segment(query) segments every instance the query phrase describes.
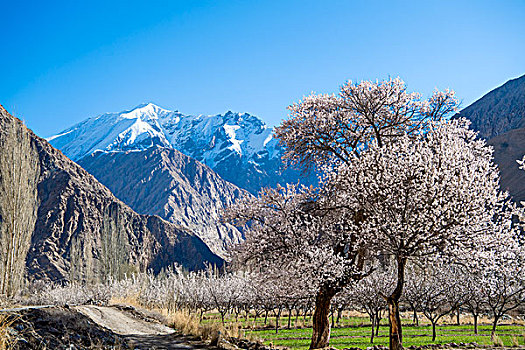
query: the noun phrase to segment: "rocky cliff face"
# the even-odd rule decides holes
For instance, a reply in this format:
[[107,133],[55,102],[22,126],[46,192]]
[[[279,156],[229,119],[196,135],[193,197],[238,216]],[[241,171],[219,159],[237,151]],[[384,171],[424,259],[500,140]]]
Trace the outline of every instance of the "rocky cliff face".
[[[191,232],[178,225],[168,222],[157,216],[139,215],[118,199],[89,173],[55,149],[46,141],[29,132],[31,145],[36,151],[40,172],[38,180],[37,217],[26,262],[28,273],[33,278],[46,278],[56,281],[102,279],[110,275],[121,275],[127,272],[150,269],[158,271],[176,262],[190,269],[203,268],[205,263],[222,264],[223,260],[212,252],[202,240]],[[19,120],[11,116],[0,105],[0,138],[9,136],[3,132],[7,125],[14,123],[20,128],[25,128]]]
[[522,159],[525,154],[525,128],[521,128],[506,132],[490,139],[488,143],[494,147],[494,159],[500,170],[501,176],[501,187],[509,192],[517,203],[525,201],[525,171],[519,169],[519,165],[515,160]]
[[192,231],[204,241],[215,253],[224,256],[228,247],[243,240],[242,233],[234,226],[220,222],[221,211],[239,198],[249,193],[224,180],[210,168],[174,149],[155,146],[141,151],[111,152],[96,152],[79,160],[79,164],[102,183],[110,189],[112,193],[139,213],[157,215]]
[[475,102],[458,113],[455,117],[464,117],[472,122],[471,126],[474,130],[479,131],[479,135],[487,140],[511,130],[525,127],[525,75],[518,78],[510,80],[503,85],[491,91]]
[[301,181],[306,184],[313,182],[313,177],[304,179],[298,171],[284,168],[281,163],[282,149],[272,135],[272,130],[259,118],[250,114],[229,112],[211,116],[195,116],[167,110],[151,103],[140,105],[129,111],[104,114],[81,122],[48,139],[53,146],[61,150],[75,162],[97,151],[108,152],[137,150],[142,150],[155,146],[167,147],[176,149],[210,167],[224,179],[254,194],[262,187]]
[[521,159],[525,153],[525,75],[519,78],[511,80],[488,93],[480,99],[460,112],[454,117],[463,117],[472,121],[471,128],[479,132],[480,137],[487,139],[489,144],[494,147],[494,159],[500,170],[502,188],[508,190],[515,201],[519,202],[525,200],[525,172],[519,169],[516,159]]

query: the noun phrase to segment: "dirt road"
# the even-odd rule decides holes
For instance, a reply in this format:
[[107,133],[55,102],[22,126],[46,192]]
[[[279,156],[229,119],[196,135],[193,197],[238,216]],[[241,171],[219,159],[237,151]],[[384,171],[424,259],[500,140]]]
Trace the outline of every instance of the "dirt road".
[[207,348],[206,344],[202,343],[195,339],[177,333],[172,329],[157,322],[140,318],[130,312],[125,311],[114,307],[108,307],[87,305],[85,306],[77,306],[75,309],[99,325],[108,329],[124,337],[131,346],[135,349],[192,349]]
[[80,312],[101,326],[107,328],[120,335],[167,335],[175,333],[173,329],[158,323],[146,321],[133,316],[127,312],[111,307],[86,305],[84,306],[76,306],[76,310]]

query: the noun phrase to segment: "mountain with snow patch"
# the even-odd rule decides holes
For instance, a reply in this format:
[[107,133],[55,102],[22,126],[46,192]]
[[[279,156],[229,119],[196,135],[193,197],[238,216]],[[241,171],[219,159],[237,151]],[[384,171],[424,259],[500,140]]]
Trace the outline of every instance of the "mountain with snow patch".
[[[223,259],[214,253],[195,231],[181,224],[169,222],[155,215],[140,215],[114,196],[111,192],[84,169],[26,128],[22,121],[12,116],[0,104],[0,154],[14,154],[16,145],[29,152],[23,160],[37,166],[36,191],[35,195],[24,194],[24,205],[36,209],[34,226],[29,243],[26,267],[30,281],[42,279],[62,284],[69,281],[88,282],[116,278],[127,272],[152,270],[157,273],[177,263],[190,270],[202,269],[209,265],[222,265]],[[5,216],[12,212],[12,200],[6,201],[6,196],[0,196],[0,213]],[[0,180],[30,179],[24,173],[18,177],[5,173],[6,167],[0,167]],[[24,191],[29,190],[28,184],[21,186],[17,180],[11,184]],[[16,215],[30,221],[20,210],[16,209]],[[207,170],[197,168],[197,178]],[[5,229],[0,216],[0,231]]]
[[[149,103],[140,105],[131,110],[118,113],[108,113],[88,119],[69,128],[58,134],[47,139],[53,146],[59,149],[72,160],[77,161],[97,151],[115,152],[139,151],[155,146],[172,148],[207,165],[228,181],[255,194],[262,187],[298,181],[301,177],[300,172],[289,168],[284,168],[281,162],[282,149],[272,135],[272,130],[259,118],[250,114],[229,112],[212,116],[198,115],[186,115],[176,111],[170,111]],[[303,179],[302,183],[310,183],[312,179]]]

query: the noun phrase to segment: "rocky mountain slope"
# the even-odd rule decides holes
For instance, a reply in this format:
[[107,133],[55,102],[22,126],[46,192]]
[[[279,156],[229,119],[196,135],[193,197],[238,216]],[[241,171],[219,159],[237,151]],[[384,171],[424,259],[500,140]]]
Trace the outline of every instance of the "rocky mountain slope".
[[96,152],[79,160],[80,165],[111,190],[113,194],[126,203],[138,213],[158,215],[163,218],[193,231],[216,253],[223,256],[230,245],[243,241],[242,233],[234,226],[220,222],[221,211],[232,204],[237,199],[249,193],[224,180],[208,167],[174,149],[157,146],[140,151],[110,152]]
[[506,132],[490,139],[488,143],[494,147],[494,158],[500,169],[501,175],[501,186],[510,192],[516,202],[525,201],[525,171],[519,169],[519,165],[515,160],[522,159],[525,154],[525,128],[521,128]]
[[468,119],[472,122],[472,128],[478,131],[481,137],[488,139],[504,133],[511,130],[525,127],[525,75],[518,78],[510,80],[503,85],[491,91],[458,113],[455,117],[464,117]]
[[516,202],[525,201],[525,172],[520,170],[516,160],[521,159],[525,153],[525,75],[518,78],[510,80],[503,85],[493,90],[457,114],[455,117],[464,117],[472,121],[471,128],[479,132],[480,137],[487,139],[489,144],[494,147],[494,159],[500,170],[502,188],[508,190]]
[[281,162],[281,148],[272,136],[272,129],[266,126],[262,120],[249,114],[228,112],[222,115],[206,116],[195,116],[167,110],[150,103],[137,106],[132,110],[119,113],[109,113],[88,119],[65,130],[57,135],[48,138],[49,142],[74,161],[78,161],[98,150],[105,152],[118,151],[142,150],[154,146],[168,147],[178,150],[184,154],[193,158],[210,167],[226,180],[254,194],[263,186],[273,186],[279,183],[296,182],[301,178],[300,173],[291,169],[283,169]]
[[[37,214],[26,263],[29,274],[32,278],[47,278],[55,281],[100,279],[112,275],[117,276],[127,272],[150,269],[157,271],[176,262],[190,269],[202,268],[206,262],[214,264],[222,264],[222,259],[213,253],[201,239],[186,229],[164,220],[157,216],[139,215],[118,199],[104,186],[85,170],[55,149],[46,141],[36,136],[17,119],[0,106],[0,141],[12,136],[4,131],[13,128],[29,134],[30,146],[34,152],[39,169],[36,204]],[[6,218],[9,210],[6,203],[0,203],[0,210]],[[13,150],[2,148],[0,152],[9,152]],[[0,221],[0,230],[4,223]]]

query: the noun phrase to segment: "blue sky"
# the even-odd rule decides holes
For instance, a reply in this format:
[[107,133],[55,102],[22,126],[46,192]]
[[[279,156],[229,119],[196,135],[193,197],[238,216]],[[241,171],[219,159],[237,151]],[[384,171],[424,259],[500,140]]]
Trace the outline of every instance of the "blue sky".
[[0,70],[0,103],[41,136],[48,136],[91,116],[128,109],[143,102],[153,102],[163,107],[191,114],[216,114],[230,110],[255,114],[273,126],[286,116],[286,106],[312,92],[335,92],[345,80],[373,80],[399,76],[405,80],[411,90],[429,94],[435,88],[453,88],[465,106],[508,79],[525,74],[525,1],[352,1],[310,0],[294,1],[97,1],[1,1],[2,15]]

